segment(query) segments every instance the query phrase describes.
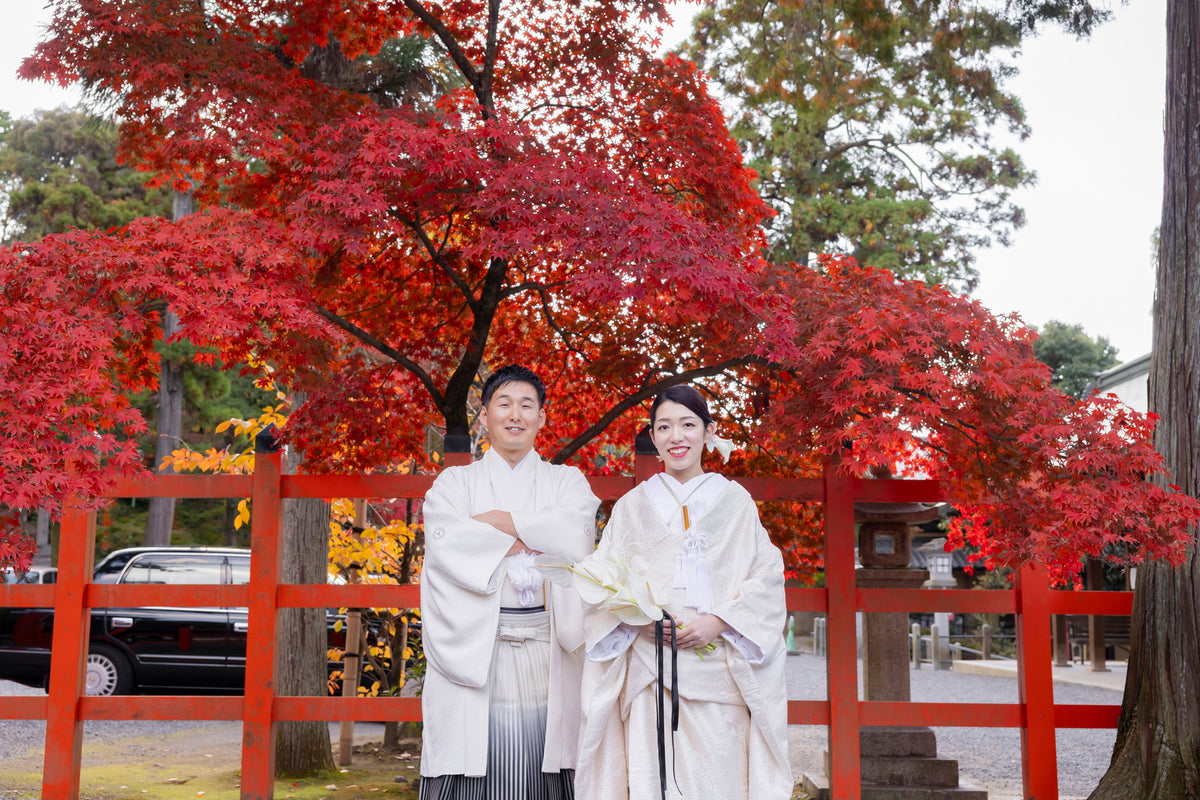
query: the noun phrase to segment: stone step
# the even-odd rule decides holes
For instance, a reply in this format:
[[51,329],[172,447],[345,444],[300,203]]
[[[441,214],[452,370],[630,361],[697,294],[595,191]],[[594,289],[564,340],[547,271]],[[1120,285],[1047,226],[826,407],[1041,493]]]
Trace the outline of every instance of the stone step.
[[958,764],[957,760],[942,758],[897,758],[863,757],[861,761],[861,774],[863,784],[885,786],[909,786],[939,788],[954,788],[959,785]]
[[860,729],[860,752],[862,757],[919,757],[932,758],[937,756],[937,743],[934,731],[927,727],[872,727]]
[[[952,788],[926,787],[884,787],[863,785],[861,792],[861,800],[988,800],[987,791],[966,786]],[[832,800],[828,779],[823,775],[817,776],[803,775],[802,787],[812,800]]]
[[[903,758],[874,757],[861,757],[860,762],[861,778],[863,785],[893,786],[912,786],[934,788],[953,788],[958,786],[958,764],[956,760],[941,758],[907,757]],[[825,774],[831,773],[831,764],[828,751],[824,751]]]

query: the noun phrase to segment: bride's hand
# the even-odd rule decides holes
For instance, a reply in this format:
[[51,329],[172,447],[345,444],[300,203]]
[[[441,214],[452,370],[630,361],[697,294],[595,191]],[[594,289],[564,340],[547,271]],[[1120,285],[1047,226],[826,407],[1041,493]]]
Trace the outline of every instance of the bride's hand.
[[676,638],[678,649],[702,649],[719,637],[723,633],[730,630],[730,626],[720,617],[710,614],[703,614],[679,627]]
[[[630,625],[629,627],[636,631],[639,636],[652,642],[656,640],[656,624],[652,622],[644,625]],[[665,644],[669,644],[673,622],[670,620],[663,620],[663,640]]]

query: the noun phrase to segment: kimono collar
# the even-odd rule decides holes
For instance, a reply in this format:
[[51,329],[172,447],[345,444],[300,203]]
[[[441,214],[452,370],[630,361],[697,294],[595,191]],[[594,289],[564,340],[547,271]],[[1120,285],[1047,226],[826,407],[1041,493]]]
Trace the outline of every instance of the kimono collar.
[[483,460],[487,461],[489,469],[496,469],[507,472],[512,475],[522,472],[531,462],[536,462],[542,459],[535,449],[531,449],[521,461],[516,466],[510,466],[508,462],[492,448],[488,448],[483,457]]

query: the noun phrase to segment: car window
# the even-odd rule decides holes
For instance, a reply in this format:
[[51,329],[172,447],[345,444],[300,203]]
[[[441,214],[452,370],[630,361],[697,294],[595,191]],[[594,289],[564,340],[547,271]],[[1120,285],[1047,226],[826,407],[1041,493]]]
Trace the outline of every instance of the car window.
[[125,567],[134,554],[128,553],[118,553],[110,556],[94,568],[93,582],[107,584],[117,583]]
[[235,585],[242,585],[249,584],[250,574],[250,558],[232,557],[229,560],[231,579],[231,583]]
[[131,563],[122,582],[129,584],[194,584],[213,585],[221,583],[222,557],[191,554],[156,554],[139,556]]

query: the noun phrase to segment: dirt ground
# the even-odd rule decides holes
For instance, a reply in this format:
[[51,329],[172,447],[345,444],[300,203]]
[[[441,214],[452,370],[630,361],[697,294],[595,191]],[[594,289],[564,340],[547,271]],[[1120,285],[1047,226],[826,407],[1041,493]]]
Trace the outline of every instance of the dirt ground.
[[[183,800],[188,797],[209,800],[240,800],[240,725],[233,723],[201,724],[166,736],[110,739],[87,742],[83,752],[79,800]],[[390,797],[399,800],[417,800],[417,782],[419,771],[419,740],[405,740],[397,750],[384,750],[381,741],[372,741],[361,735],[356,736],[352,764],[330,773],[302,779],[276,781],[274,797],[280,800],[358,800]],[[41,797],[42,757],[40,748],[23,757],[9,760],[0,779],[0,800],[36,800]],[[806,796],[798,786],[794,798],[803,800]]]
[[[238,800],[240,796],[240,725],[232,723],[207,724],[162,737],[129,738],[87,742],[83,752],[79,800],[178,800],[201,797],[207,800]],[[364,798],[390,797],[415,800],[419,761],[419,741],[405,741],[397,751],[384,751],[380,742],[362,741],[357,737],[352,764],[329,773],[302,779],[276,781],[275,798],[302,800],[360,800]],[[0,800],[34,800],[39,797],[42,777],[42,756],[40,747],[27,756],[9,761],[0,780]]]

